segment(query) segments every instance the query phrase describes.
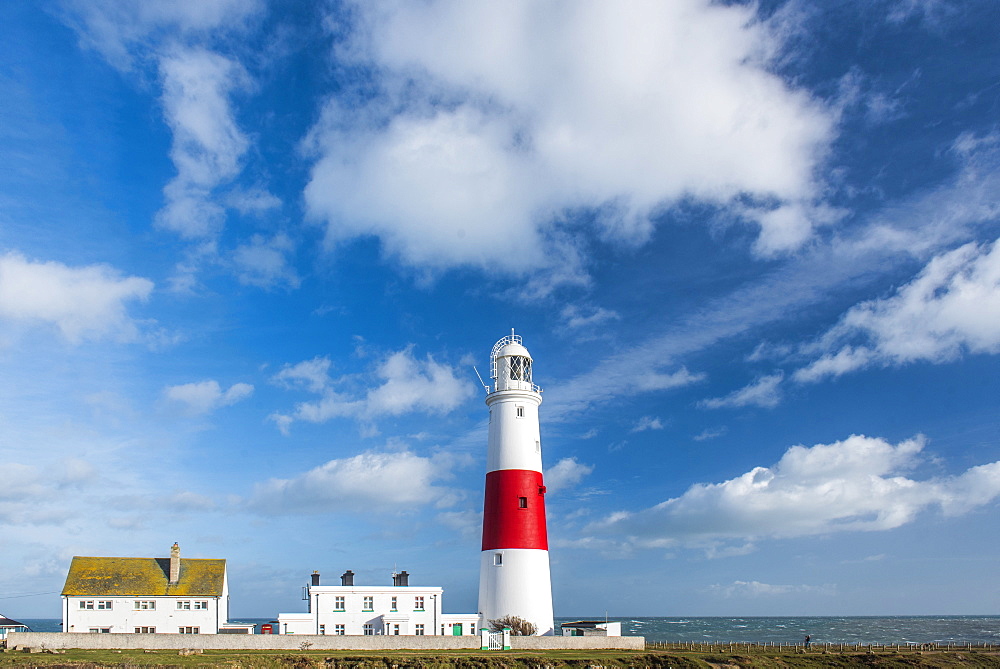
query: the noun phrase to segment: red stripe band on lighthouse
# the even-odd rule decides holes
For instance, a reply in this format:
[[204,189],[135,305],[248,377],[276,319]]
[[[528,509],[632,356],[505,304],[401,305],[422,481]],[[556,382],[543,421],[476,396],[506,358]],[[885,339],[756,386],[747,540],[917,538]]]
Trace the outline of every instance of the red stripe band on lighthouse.
[[548,550],[545,518],[544,497],[545,490],[541,472],[530,470],[506,469],[488,472],[486,477],[482,550],[509,549],[522,548]]

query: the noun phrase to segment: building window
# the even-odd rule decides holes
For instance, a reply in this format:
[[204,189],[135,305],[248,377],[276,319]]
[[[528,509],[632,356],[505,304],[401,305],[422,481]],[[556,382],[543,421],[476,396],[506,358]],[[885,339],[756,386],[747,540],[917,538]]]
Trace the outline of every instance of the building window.
[[82,601],[82,599],[79,603],[80,605],[80,609],[85,609],[90,610],[94,609],[94,600]]
[[111,627],[96,627],[94,628],[90,628],[89,631],[91,633],[111,633]]
[[199,610],[208,610],[208,601],[194,601],[194,609]]
[[156,634],[156,628],[151,626],[141,626],[134,628],[134,633],[139,634]]
[[113,602],[109,600],[97,601],[97,610],[112,610]]
[[524,509],[528,508],[528,502],[527,497],[519,497],[518,500],[518,507],[522,509]]
[[525,413],[524,408],[523,406],[517,406],[516,409],[516,417],[519,418],[523,418],[525,417]]
[[191,600],[178,600],[176,603],[177,610],[191,610]]
[[494,553],[493,562],[494,566],[502,566],[503,560],[503,553]]
[[416,596],[414,602],[414,610],[419,611],[424,611],[424,606],[425,598],[422,596]]
[[345,596],[335,596],[334,611],[345,611]]
[[367,636],[370,635],[374,635],[374,624],[364,624],[363,629],[363,634]]
[[156,606],[155,600],[135,600],[134,605],[134,610],[155,610]]
[[374,607],[373,603],[374,597],[372,596],[364,596],[363,599],[363,611],[373,611]]
[[400,633],[400,628],[399,624],[394,624],[393,627],[393,635],[399,635]]
[[421,636],[425,635],[425,628],[424,624],[416,624],[415,627],[415,635]]
[[397,598],[398,597],[395,596],[391,597],[391,611],[395,612],[396,610],[397,612]]
[[346,634],[345,625],[343,624],[334,624],[334,635],[344,636]]
[[319,628],[319,633],[320,635],[324,635],[326,634],[325,625],[320,623]]
[[200,627],[187,626],[179,627],[179,634],[200,634]]

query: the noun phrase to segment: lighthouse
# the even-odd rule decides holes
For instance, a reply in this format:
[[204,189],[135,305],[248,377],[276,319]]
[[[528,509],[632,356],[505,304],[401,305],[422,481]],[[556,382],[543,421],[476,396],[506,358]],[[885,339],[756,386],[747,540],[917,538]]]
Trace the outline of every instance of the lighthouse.
[[535,624],[538,635],[550,635],[554,632],[550,569],[546,527],[538,408],[542,402],[541,389],[532,382],[532,357],[512,329],[511,334],[496,342],[491,354],[491,379],[494,385],[487,387],[486,403],[489,408],[489,422],[479,594],[480,627],[487,627],[490,620],[508,616],[516,616]]

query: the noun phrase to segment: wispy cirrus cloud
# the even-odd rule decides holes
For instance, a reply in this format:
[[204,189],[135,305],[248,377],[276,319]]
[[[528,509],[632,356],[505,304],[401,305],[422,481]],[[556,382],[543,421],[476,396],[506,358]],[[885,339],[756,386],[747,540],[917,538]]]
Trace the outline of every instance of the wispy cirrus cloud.
[[760,377],[756,381],[723,397],[702,400],[698,403],[699,407],[708,409],[731,408],[739,408],[749,406],[755,406],[765,408],[774,408],[780,403],[782,395],[779,386],[784,377],[783,372],[771,375]]

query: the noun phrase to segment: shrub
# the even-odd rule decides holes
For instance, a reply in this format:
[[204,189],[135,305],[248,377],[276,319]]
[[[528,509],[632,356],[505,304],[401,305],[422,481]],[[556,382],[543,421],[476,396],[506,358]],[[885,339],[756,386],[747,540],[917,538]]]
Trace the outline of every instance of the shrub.
[[493,619],[489,620],[490,629],[495,632],[500,631],[505,627],[510,628],[511,635],[516,636],[531,636],[537,634],[537,629],[536,625],[520,617],[512,615],[508,615],[497,619]]

